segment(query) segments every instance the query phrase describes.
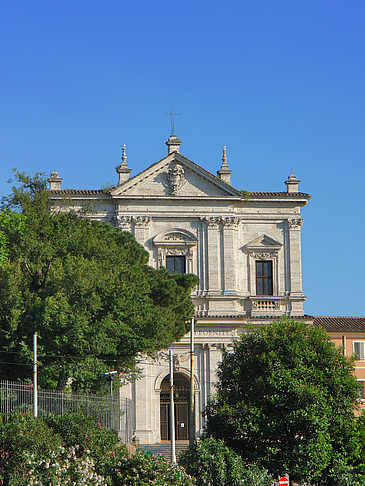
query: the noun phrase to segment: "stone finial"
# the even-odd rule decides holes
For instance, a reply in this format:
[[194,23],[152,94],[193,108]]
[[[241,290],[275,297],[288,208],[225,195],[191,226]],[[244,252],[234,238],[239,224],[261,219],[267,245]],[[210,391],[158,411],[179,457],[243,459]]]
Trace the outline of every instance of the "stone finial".
[[301,181],[297,179],[294,173],[290,173],[287,180],[286,179],[285,183],[287,186],[287,192],[290,193],[298,193],[298,186],[300,182]]
[[53,171],[50,176],[47,180],[49,183],[49,190],[60,190],[61,183],[63,179],[60,177],[58,172],[57,171]]
[[166,144],[168,147],[168,154],[175,152],[179,153],[179,148],[182,142],[183,141],[179,140],[177,136],[173,134],[171,134]]
[[121,146],[122,148],[121,164],[117,167],[116,168],[116,172],[117,172],[119,176],[118,185],[120,185],[129,180],[132,169],[129,168],[127,164],[126,146],[125,144]]
[[222,163],[221,169],[217,171],[218,176],[221,180],[230,185],[232,185],[230,177],[231,177],[232,172],[229,168],[227,161],[226,152],[226,146],[224,146],[222,150],[223,150]]

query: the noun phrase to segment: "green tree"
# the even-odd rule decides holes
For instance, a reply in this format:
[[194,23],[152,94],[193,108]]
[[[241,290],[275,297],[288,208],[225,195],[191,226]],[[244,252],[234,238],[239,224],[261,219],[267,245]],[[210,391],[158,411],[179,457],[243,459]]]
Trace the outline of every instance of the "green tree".
[[108,224],[94,221],[71,210],[51,212],[49,197],[44,178],[39,174],[33,177],[16,172],[16,183],[9,197],[3,198],[3,211],[14,211],[22,216],[23,231],[13,225],[4,225],[3,230],[9,244],[6,261],[0,270],[0,378],[24,379],[31,376],[32,336],[35,331],[39,334],[39,377],[41,385],[63,388],[68,379],[72,377],[74,390],[95,390],[105,381],[104,371],[113,370],[127,373],[135,368],[136,356],[140,353],[153,354],[181,338],[187,330],[186,321],[194,312],[189,292],[197,283],[197,277],[190,275],[171,275],[164,269],[155,270],[148,266],[148,254],[135,240],[131,234]]
[[246,334],[235,344],[233,354],[226,353],[218,371],[219,378],[217,395],[207,408],[207,433],[215,437],[223,439],[247,461],[260,464],[276,477],[285,472],[289,473],[293,481],[309,481],[314,484],[337,484],[330,478],[334,460],[345,466],[354,450],[354,409],[358,395],[357,383],[353,375],[353,363],[342,355],[342,351],[334,346],[323,329],[288,320],[283,320],[262,327]]
[[24,228],[24,219],[23,215],[11,210],[12,209],[7,209],[0,212],[0,267],[4,267],[8,260],[10,252],[10,247],[15,243],[14,240],[9,241],[9,236],[12,235],[12,237],[18,239],[23,232]]

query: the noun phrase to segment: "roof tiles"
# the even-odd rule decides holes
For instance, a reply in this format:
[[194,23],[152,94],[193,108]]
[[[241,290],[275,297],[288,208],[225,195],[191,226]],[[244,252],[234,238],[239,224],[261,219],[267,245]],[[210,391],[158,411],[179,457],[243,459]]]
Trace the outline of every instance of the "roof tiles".
[[318,316],[314,318],[314,325],[321,326],[328,332],[365,332],[365,317],[329,316]]

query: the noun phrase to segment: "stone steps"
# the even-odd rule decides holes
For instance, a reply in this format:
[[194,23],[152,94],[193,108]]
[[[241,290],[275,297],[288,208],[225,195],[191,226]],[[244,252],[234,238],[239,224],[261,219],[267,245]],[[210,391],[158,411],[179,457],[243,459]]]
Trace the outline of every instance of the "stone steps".
[[[169,441],[164,441],[157,444],[141,444],[138,446],[138,450],[151,452],[154,454],[162,455],[167,461],[171,461],[171,446]],[[189,445],[189,441],[178,441],[175,446],[176,458],[178,458],[181,452],[187,449]]]

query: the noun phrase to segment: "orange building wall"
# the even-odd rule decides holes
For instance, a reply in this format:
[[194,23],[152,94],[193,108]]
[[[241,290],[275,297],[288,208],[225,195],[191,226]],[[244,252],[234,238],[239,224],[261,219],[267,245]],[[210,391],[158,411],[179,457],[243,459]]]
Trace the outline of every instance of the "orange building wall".
[[[351,358],[354,353],[353,349],[354,349],[353,343],[357,341],[361,341],[365,342],[365,337],[364,333],[351,333],[329,333],[330,338],[334,343],[336,347],[344,347],[345,355],[346,357]],[[357,360],[354,362],[355,370],[355,374],[357,379],[365,381],[365,359],[363,360]],[[360,400],[359,406],[360,404],[361,409],[365,410],[365,400]]]

